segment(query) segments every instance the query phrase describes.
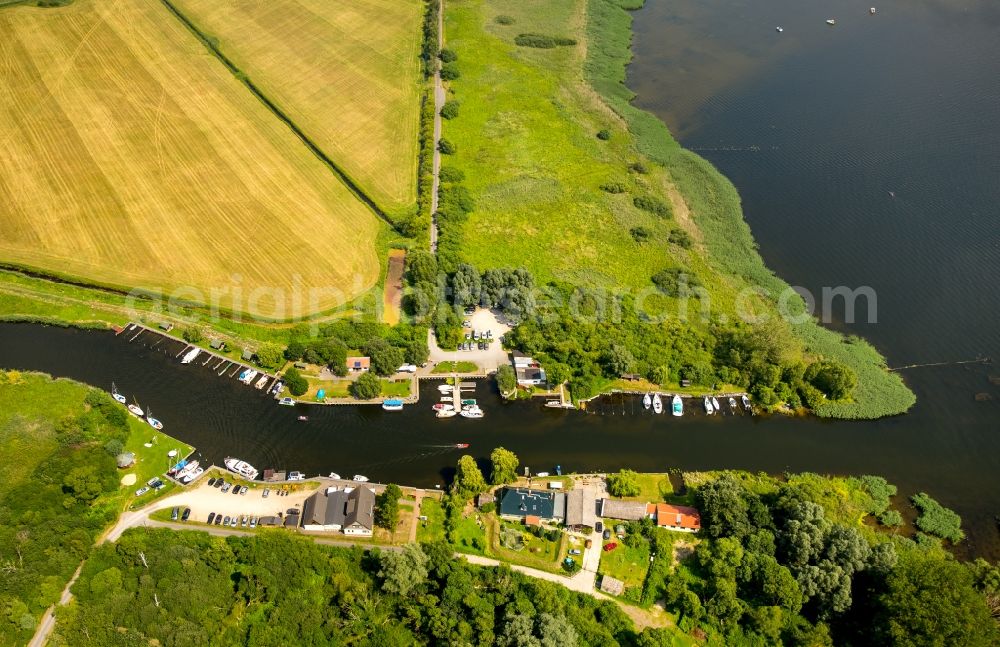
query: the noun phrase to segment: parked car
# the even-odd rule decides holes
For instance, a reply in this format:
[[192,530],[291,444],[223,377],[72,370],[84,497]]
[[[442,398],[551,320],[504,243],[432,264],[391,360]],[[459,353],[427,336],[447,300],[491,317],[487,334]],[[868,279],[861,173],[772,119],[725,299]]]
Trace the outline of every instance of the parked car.
[[171,513],[171,520],[175,522],[178,518],[179,514],[179,508],[177,507],[173,507]]
[[257,526],[258,521],[258,517],[255,516],[251,518],[249,525],[250,528],[256,528]]
[[221,477],[216,480],[214,487],[219,488],[223,488],[224,485],[228,485]]
[[591,539],[586,539],[585,543],[585,547],[586,549],[590,549],[591,548],[593,544]]
[[599,533],[603,531],[603,524],[601,521],[597,521],[594,526],[595,531]]
[[165,483],[160,480],[158,480],[152,485],[153,489],[158,490],[164,487]]
[[478,330],[473,330],[473,334],[472,335],[474,340],[479,340],[480,338],[480,334]]
[[210,478],[208,482],[208,486],[210,486],[214,487],[214,486],[216,482],[216,478],[212,477],[214,478]]
[[160,477],[154,476],[147,481],[146,485],[151,486],[151,487],[157,482],[161,479],[158,478]]
[[241,517],[240,522],[240,527],[246,527],[248,524],[248,519],[245,515]]
[[238,525],[238,518],[237,516],[233,516],[230,522],[230,527],[237,527]]
[[229,482],[224,482],[222,486],[221,490],[223,493],[227,493],[230,489],[232,486]]
[[245,495],[248,490],[248,487],[246,486],[242,486],[240,489],[240,493],[241,495]]
[[486,332],[486,336],[488,339],[492,339],[493,335],[491,330],[487,330]]
[[215,512],[211,512],[208,517],[207,522],[209,525],[213,524],[214,520],[215,520],[216,514]]
[[464,312],[467,315],[471,315],[475,314],[475,308],[473,307],[467,307]]
[[220,514],[216,516],[215,521],[215,525],[219,525],[221,524],[223,520],[223,516]]
[[266,498],[268,497],[270,493],[270,489],[268,488],[263,489],[262,498]]
[[181,517],[181,520],[185,522],[189,520],[191,512],[191,508],[185,508],[183,513]]
[[466,320],[462,322],[462,327],[466,327],[467,328],[471,327],[471,322],[468,320]]
[[467,341],[468,340],[472,338],[472,333],[468,332],[466,332],[464,337]]
[[606,528],[603,532],[602,536],[605,541],[610,539],[611,537],[611,530]]
[[229,515],[225,516],[222,523],[226,526],[229,526],[231,520],[229,516],[227,516]]
[[615,550],[618,546],[619,545],[615,542],[611,542],[605,545],[604,544],[603,549],[605,552],[609,552]]
[[570,555],[582,555],[581,550],[577,549],[572,549],[568,551]]
[[141,496],[146,493],[150,491],[150,487],[146,486],[144,486],[135,491],[135,496]]

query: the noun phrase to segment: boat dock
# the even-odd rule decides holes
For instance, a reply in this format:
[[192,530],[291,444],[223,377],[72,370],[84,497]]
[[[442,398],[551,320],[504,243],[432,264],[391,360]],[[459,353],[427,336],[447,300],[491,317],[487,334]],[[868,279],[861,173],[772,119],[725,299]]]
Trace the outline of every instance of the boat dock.
[[126,343],[133,343],[141,338],[152,349],[162,350],[167,355],[178,361],[189,352],[197,348],[199,352],[190,365],[196,368],[210,370],[219,377],[234,378],[245,370],[256,370],[257,374],[249,386],[254,387],[263,378],[267,378],[262,388],[256,390],[268,395],[280,378],[260,368],[227,357],[207,348],[192,344],[163,330],[154,329],[140,323],[131,322],[123,327],[116,335],[126,338]]
[[[592,415],[657,415],[650,409],[646,409],[642,402],[643,396],[657,393],[663,398],[664,406],[663,417],[672,417],[669,408],[669,403],[674,394],[666,392],[656,392],[641,390],[615,390],[580,401],[579,410]],[[760,412],[758,405],[751,405],[750,411],[743,407],[742,398],[749,395],[744,392],[707,393],[708,398],[716,398],[720,404],[720,409],[716,411],[717,417],[742,416],[753,416]],[[704,399],[707,395],[692,395],[679,394],[683,404],[683,417],[716,417],[716,415],[706,413],[704,409]],[[731,406],[728,402],[730,398],[735,400],[735,406]]]

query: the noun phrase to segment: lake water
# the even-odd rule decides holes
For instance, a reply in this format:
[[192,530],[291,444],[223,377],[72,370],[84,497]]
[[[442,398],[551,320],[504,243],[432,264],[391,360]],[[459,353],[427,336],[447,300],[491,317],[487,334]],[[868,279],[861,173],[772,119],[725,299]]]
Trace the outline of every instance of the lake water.
[[[787,1],[763,4],[651,0],[637,22],[636,59],[630,79],[642,105],[662,116],[686,145],[698,149],[732,178],[744,197],[746,213],[767,263],[791,283],[813,288],[828,285],[871,285],[878,290],[878,325],[843,326],[874,341],[894,365],[1000,356],[1000,294],[995,285],[1000,264],[1000,128],[1000,14],[984,2],[880,5],[874,18],[857,2],[838,8],[835,15]],[[1000,513],[1000,390],[987,379],[1000,368],[980,365],[917,369],[904,373],[919,402],[909,415],[873,422],[699,415],[693,406],[682,419],[645,413],[636,400],[619,396],[597,403],[590,414],[545,410],[540,402],[501,404],[491,383],[482,382],[475,395],[488,414],[481,420],[435,420],[429,406],[439,398],[434,382],[423,385],[420,403],[394,414],[373,406],[285,407],[199,364],[180,366],[176,347],[146,335],[129,344],[126,335],[19,324],[0,324],[0,366],[40,370],[110,389],[111,382],[155,411],[171,434],[195,445],[207,461],[235,454],[258,466],[301,470],[309,474],[337,473],[432,487],[445,484],[461,452],[484,458],[498,444],[513,450],[533,470],[583,471],[624,467],[645,470],[734,468],[777,473],[784,471],[884,475],[908,494],[925,489],[964,516],[970,551],[998,559],[1000,550],[994,516]],[[975,393],[990,393],[993,401],[975,402]]]
[[[767,264],[788,281],[817,293],[824,286],[872,286],[878,294],[878,323],[848,324],[835,312],[838,328],[867,337],[886,355],[891,366],[1000,356],[1000,71],[1000,6],[987,0],[880,1],[873,16],[866,1],[822,5],[780,0],[753,3],[745,0],[649,0],[635,18],[634,61],[629,70],[629,85],[639,94],[636,104],[659,115],[684,144],[711,160],[740,189],[745,213]],[[906,481],[928,487],[967,515],[989,513],[974,525],[974,540],[994,542],[993,515],[999,514],[1000,389],[988,379],[1000,374],[996,364],[909,369],[903,375],[920,400],[909,415],[878,423],[855,423],[849,436],[832,426],[823,440],[830,452],[877,453],[887,475],[904,461],[914,471]],[[975,394],[986,394],[993,401],[976,402]]]

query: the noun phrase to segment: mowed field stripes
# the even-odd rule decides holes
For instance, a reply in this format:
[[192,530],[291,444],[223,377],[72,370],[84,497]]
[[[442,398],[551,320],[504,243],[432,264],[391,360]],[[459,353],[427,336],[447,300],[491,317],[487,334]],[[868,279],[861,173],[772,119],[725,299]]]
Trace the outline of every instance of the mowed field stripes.
[[354,0],[350,2],[323,0],[271,0],[267,2],[220,2],[216,0],[171,0],[174,5],[204,33],[218,40],[218,46],[291,120],[388,213],[398,213],[415,205],[420,96],[422,88],[420,62],[421,24],[425,3],[421,0]]
[[[381,270],[375,240],[384,226],[313,153],[192,36],[159,2],[79,0],[65,8],[10,7],[0,12],[0,260],[113,286],[173,289],[189,285],[188,298],[239,287],[246,296],[256,291],[259,314],[284,318],[332,308],[376,284]],[[294,312],[293,284],[333,288]],[[247,301],[222,295],[221,306],[246,311]]]

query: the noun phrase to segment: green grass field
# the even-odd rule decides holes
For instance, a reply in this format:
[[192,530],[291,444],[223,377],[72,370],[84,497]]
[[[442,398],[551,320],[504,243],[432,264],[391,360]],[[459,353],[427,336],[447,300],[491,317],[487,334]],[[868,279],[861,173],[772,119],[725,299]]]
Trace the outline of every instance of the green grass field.
[[[129,0],[112,6],[92,0],[80,0],[58,10],[15,5],[0,12],[0,59],[11,63],[0,68],[0,147],[0,202],[5,208],[0,224],[0,257],[2,261],[103,285],[173,290],[184,287],[185,298],[205,302],[215,298],[223,309],[250,311],[278,319],[328,310],[373,287],[382,273],[375,243],[385,225],[253,95],[160,3]],[[292,300],[295,285],[327,288],[298,305]]]
[[278,0],[270,2],[217,2],[213,0],[176,0],[175,5],[204,32],[217,39],[220,50],[230,59],[315,142],[389,213],[413,208],[416,199],[417,137],[422,77],[419,61],[423,0],[360,0],[348,3],[316,0]]
[[602,551],[599,569],[600,575],[608,575],[624,582],[626,587],[642,587],[649,567],[649,559],[650,555],[649,542],[644,539],[636,548],[631,548],[615,537],[609,542],[605,542],[602,546],[613,542],[618,544],[617,548],[612,551]]
[[417,541],[421,543],[441,540],[445,539],[445,531],[444,527],[445,515],[441,502],[433,498],[426,497],[421,499],[420,514],[427,517],[427,521],[420,521],[417,530]]

